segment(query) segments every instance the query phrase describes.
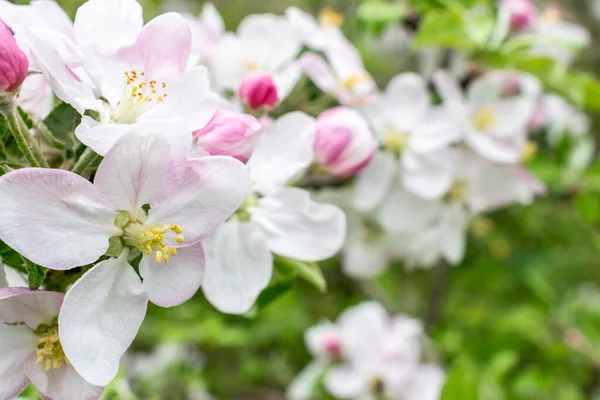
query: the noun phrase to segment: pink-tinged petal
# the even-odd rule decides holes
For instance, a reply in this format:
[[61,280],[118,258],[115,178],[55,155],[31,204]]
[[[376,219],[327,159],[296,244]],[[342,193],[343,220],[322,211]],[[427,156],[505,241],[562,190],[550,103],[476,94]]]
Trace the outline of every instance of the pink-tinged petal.
[[157,80],[177,76],[186,69],[191,49],[191,33],[188,25],[179,13],[165,13],[151,20],[142,30],[133,46],[119,50],[119,58],[130,61],[139,60],[143,65],[145,74],[148,78]]
[[360,363],[368,363],[378,359],[380,355],[382,343],[374,338],[382,338],[384,334],[390,327],[390,320],[386,311],[381,304],[374,301],[367,301],[348,309],[342,314],[338,320],[338,325],[340,329],[342,344],[342,353],[346,359],[352,361]]
[[86,381],[97,386],[105,386],[115,377],[118,371],[121,357],[133,341],[145,316],[148,298],[145,288],[135,271],[126,261],[126,257],[123,254],[120,258],[103,261],[84,274],[73,286],[66,295],[59,317],[59,334],[63,350],[73,366]]
[[87,52],[95,52],[100,55],[108,56],[112,55],[120,48],[134,43],[143,25],[142,6],[135,0],[89,0],[78,8],[74,23],[74,29],[78,45]]
[[81,103],[97,101],[94,93],[94,87],[89,80],[74,74],[73,70],[84,65],[86,60],[80,49],[66,36],[59,32],[44,28],[32,28],[27,32],[26,39],[35,60],[35,65],[43,74],[48,81],[58,98],[70,104],[81,114],[88,108]]
[[44,323],[48,324],[52,322],[52,319],[58,315],[63,300],[64,294],[56,292],[38,291],[32,291],[27,288],[7,288],[5,289],[0,289],[0,323],[13,323],[24,322],[30,329],[35,329],[40,325]]
[[417,196],[399,187],[395,187],[390,193],[377,213],[377,218],[379,222],[386,231],[397,233],[415,233],[424,228],[438,215],[441,207],[441,202],[434,200],[427,200]]
[[345,399],[358,399],[368,395],[370,387],[369,386],[369,376],[360,373],[360,371],[350,366],[343,365],[331,368],[326,374],[324,380],[325,387],[329,393],[338,398]]
[[337,81],[331,68],[323,58],[315,53],[306,53],[299,59],[300,66],[303,72],[324,92],[331,92],[336,88]]
[[100,198],[98,191],[90,182],[78,175],[64,170],[27,168],[14,171],[0,178],[0,218],[3,222],[0,226],[0,238],[8,245],[33,262],[52,269],[65,270],[91,263],[104,254],[108,247],[108,239],[119,231],[114,225],[115,212],[109,210]]
[[192,246],[178,248],[176,256],[171,256],[170,261],[157,264],[154,257],[143,257],[140,263],[139,269],[150,300],[155,304],[164,307],[171,307],[182,304],[191,298],[199,289],[203,279],[205,263],[204,251],[202,245],[199,243]]
[[61,399],[59,390],[57,384],[56,376],[58,371],[54,369],[50,369],[49,371],[45,372],[43,364],[36,363],[37,355],[33,351],[24,362],[24,369],[27,376],[31,382],[41,394],[43,400],[54,400]]
[[307,261],[319,261],[335,255],[342,247],[345,236],[346,221],[344,213],[337,206],[314,202],[307,191],[299,188],[281,188],[268,196],[261,198],[257,208],[252,211],[252,219],[259,225],[266,237],[271,252],[295,259]]
[[3,355],[0,358],[0,400],[12,400],[26,388],[29,382],[24,369],[24,363],[28,356],[35,353],[37,344],[37,338],[29,328],[25,326],[11,326],[0,324],[0,353]]
[[187,126],[190,131],[194,131],[203,128],[210,120],[213,116],[219,104],[219,97],[210,91],[210,85],[206,68],[202,66],[197,66],[187,71],[183,74],[175,81],[169,82],[165,90],[168,96],[164,101],[158,104],[143,114],[139,120],[146,120],[165,119],[177,117]]
[[46,118],[49,115],[53,108],[54,102],[54,94],[50,86],[43,75],[39,74],[36,74],[27,76],[21,87],[18,96],[18,105],[27,112],[42,120]]
[[310,166],[314,158],[315,119],[301,112],[294,112],[285,115],[272,124],[266,131],[262,133],[252,156],[247,164],[254,184],[254,189],[262,193],[266,194],[287,183],[293,178]]
[[397,173],[398,166],[392,154],[385,152],[376,152],[370,163],[357,177],[352,196],[352,206],[359,211],[371,211],[382,203],[392,184]]
[[[112,149],[107,153],[96,174],[94,184],[105,197],[106,202],[115,210],[125,210],[136,216],[138,211],[143,205],[157,203],[171,196],[179,186],[185,170],[186,157],[191,144],[191,133],[186,128],[167,121],[155,121],[153,130],[138,130],[139,124],[135,131],[129,132],[116,142]],[[152,128],[148,123],[144,123],[148,129]],[[189,140],[185,139],[189,134]]]
[[95,386],[84,380],[72,366],[65,365],[55,373],[55,377],[61,400],[98,400],[104,391],[104,387]]
[[211,233],[238,209],[248,194],[250,185],[247,169],[242,163],[230,157],[214,156],[189,161],[180,185],[171,197],[159,203],[152,202],[147,223],[152,224],[156,223],[177,224],[181,226],[186,245],[194,244]]
[[455,152],[449,148],[442,148],[437,150],[420,154],[408,151],[403,154],[402,163],[403,168],[402,181],[405,188],[409,191],[427,200],[431,200],[439,198],[445,194],[450,188],[454,179],[454,164],[457,157]]
[[251,308],[259,294],[270,283],[273,267],[272,256],[265,239],[260,230],[253,222],[241,222],[234,218],[223,225],[205,242],[207,254],[207,262],[203,284],[203,291],[207,299],[221,312],[233,314],[241,314],[246,312]]

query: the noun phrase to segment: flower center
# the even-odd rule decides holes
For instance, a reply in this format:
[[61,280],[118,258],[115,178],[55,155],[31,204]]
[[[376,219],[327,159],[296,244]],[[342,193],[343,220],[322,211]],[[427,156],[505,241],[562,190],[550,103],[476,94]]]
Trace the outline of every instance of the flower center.
[[245,68],[247,72],[251,72],[261,70],[262,68],[261,63],[255,60],[252,60],[245,63]]
[[49,371],[51,368],[58,369],[65,363],[70,365],[69,359],[65,356],[58,334],[58,325],[53,325],[45,330],[38,338],[37,358],[36,361],[37,364],[44,363],[44,371]]
[[345,89],[351,91],[356,91],[360,85],[370,80],[370,76],[364,73],[353,73],[348,76],[341,82],[341,86]]
[[337,12],[330,7],[326,7],[321,10],[318,18],[320,26],[323,28],[327,28],[338,27],[343,23],[344,19],[343,15]]
[[123,241],[126,245],[137,248],[148,256],[154,255],[156,263],[168,262],[170,256],[176,256],[177,252],[176,248],[167,246],[164,242],[171,236],[175,236],[174,240],[179,244],[183,244],[184,240],[182,228],[178,224],[173,225],[163,224],[154,225],[149,227],[138,222],[134,222],[127,225],[124,229]]
[[467,198],[467,193],[468,187],[467,183],[461,180],[456,180],[453,184],[448,193],[448,200],[453,203],[463,203]]
[[393,128],[388,127],[384,131],[384,137],[383,144],[384,148],[398,155],[405,149],[408,143],[408,138],[406,134],[399,131]]
[[538,144],[532,141],[527,141],[527,142],[521,153],[521,158],[520,158],[522,163],[526,163],[533,159],[537,153],[538,149]]
[[542,17],[545,21],[550,22],[556,22],[562,19],[563,12],[562,11],[560,7],[556,5],[551,5],[545,9],[542,15]]
[[169,96],[165,90],[168,85],[164,82],[158,82],[155,80],[147,81],[144,72],[139,73],[135,70],[125,71],[125,88],[122,97],[117,106],[113,111],[112,117],[115,122],[129,124],[136,122],[139,117],[145,112],[157,104],[162,102]]
[[484,131],[488,129],[494,122],[496,117],[493,108],[490,106],[485,106],[479,110],[475,115],[473,119],[473,124],[475,128],[479,131]]

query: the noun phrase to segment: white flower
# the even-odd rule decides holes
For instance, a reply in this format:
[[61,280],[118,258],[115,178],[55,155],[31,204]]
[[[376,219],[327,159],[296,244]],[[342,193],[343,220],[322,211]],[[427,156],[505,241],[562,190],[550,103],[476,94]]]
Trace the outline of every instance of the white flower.
[[307,191],[299,188],[286,187],[287,183],[304,171],[312,163],[315,131],[315,120],[296,111],[282,117],[261,134],[253,154],[247,164],[252,182],[252,191],[240,210],[205,242],[207,253],[207,264],[202,289],[210,302],[221,311],[231,313],[244,313],[251,307],[258,295],[270,282],[273,266],[273,253],[290,258],[305,261],[318,261],[331,257],[341,249],[345,232],[345,216],[338,207],[314,202]]
[[217,50],[221,38],[225,30],[224,23],[220,15],[212,3],[204,3],[202,12],[198,18],[188,15],[183,15],[190,27],[192,40],[190,63],[208,65]]

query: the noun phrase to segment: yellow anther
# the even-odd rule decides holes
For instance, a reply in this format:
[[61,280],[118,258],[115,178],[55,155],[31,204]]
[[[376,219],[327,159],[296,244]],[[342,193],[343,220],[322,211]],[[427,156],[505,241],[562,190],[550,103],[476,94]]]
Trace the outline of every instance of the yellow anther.
[[448,198],[450,202],[455,203],[462,203],[466,200],[468,187],[466,182],[460,180],[456,180],[453,184],[448,193]]
[[47,329],[38,339],[39,344],[37,351],[36,363],[39,364],[43,363],[44,369],[46,372],[53,368],[58,370],[64,364],[62,363],[70,364],[63,351],[58,334],[58,328],[55,326]]
[[155,261],[157,264],[161,264],[163,260],[163,254],[160,250],[156,252],[155,257]]
[[179,244],[183,244],[184,242],[184,237],[181,235],[179,235],[178,237],[177,235],[176,242]]
[[337,12],[330,7],[326,7],[321,10],[318,17],[321,27],[327,28],[330,27],[335,27],[339,26],[343,23],[344,19],[343,15]]
[[476,113],[473,119],[473,126],[479,131],[484,131],[488,129],[495,121],[496,117],[493,108],[490,106],[484,106]]
[[177,251],[176,248],[172,247],[169,250],[169,251],[172,256],[176,256],[177,255]]
[[169,261],[169,256],[170,255],[166,254],[163,256],[163,260],[168,263]]
[[170,256],[177,256],[177,250],[173,247],[169,246],[165,243],[169,240],[175,240],[178,244],[183,244],[183,236],[177,233],[183,233],[183,229],[177,224],[172,225],[164,224],[146,226],[141,223],[138,222],[125,226],[123,240],[126,245],[137,248],[148,256],[155,252],[154,257],[156,263],[169,262]]
[[50,359],[46,359],[45,364],[44,372],[45,370],[45,372],[49,371],[52,365],[52,361]]
[[387,128],[384,132],[384,136],[383,145],[387,150],[393,152],[397,154],[401,153],[406,147],[408,143],[408,139],[407,135],[399,131],[392,128]]
[[177,224],[171,225],[171,230],[173,230],[176,234],[180,235],[183,231],[182,228]]
[[370,76],[364,73],[355,73],[351,74],[342,81],[341,84],[342,87],[348,90],[353,91],[357,88],[357,86],[371,79]]
[[532,141],[527,141],[524,148],[521,153],[521,157],[520,158],[522,163],[526,163],[532,159],[536,155],[538,150],[538,144]]

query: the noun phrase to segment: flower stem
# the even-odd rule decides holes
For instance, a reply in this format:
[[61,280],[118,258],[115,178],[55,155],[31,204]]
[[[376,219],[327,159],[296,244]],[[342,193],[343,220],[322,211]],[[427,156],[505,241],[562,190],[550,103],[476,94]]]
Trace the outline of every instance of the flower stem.
[[7,121],[10,130],[20,150],[27,160],[30,166],[35,167],[43,167],[39,160],[35,156],[32,147],[26,137],[30,133],[27,131],[23,131],[20,121],[20,116],[15,106],[7,109],[2,109],[4,115]]
[[40,166],[45,168],[49,168],[49,167],[39,148],[39,143],[35,142],[29,131],[29,128],[23,119],[21,115],[16,108],[14,112],[25,138],[28,142],[31,148],[33,154],[36,159],[40,165]]
[[71,171],[80,175],[84,173],[100,156],[96,153],[90,148],[88,147],[82,154],[79,158],[76,163],[71,169]]
[[65,149],[65,143],[58,139],[57,140],[44,123],[44,122],[40,120],[34,123],[36,131],[37,131],[41,138],[45,139],[48,143],[58,149],[63,150]]

